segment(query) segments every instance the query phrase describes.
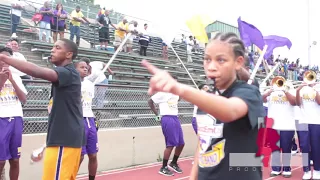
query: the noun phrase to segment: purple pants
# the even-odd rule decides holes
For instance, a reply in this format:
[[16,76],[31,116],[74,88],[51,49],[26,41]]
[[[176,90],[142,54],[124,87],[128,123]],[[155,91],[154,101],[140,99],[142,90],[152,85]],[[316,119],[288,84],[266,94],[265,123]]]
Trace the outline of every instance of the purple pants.
[[21,154],[22,137],[23,129],[23,121],[22,117],[13,117],[11,118],[0,118],[0,159],[1,161],[13,159],[19,159]]
[[[299,124],[298,120],[297,122],[296,120],[296,126],[298,138],[299,143],[300,151],[303,155],[302,156],[303,171],[306,172],[310,171],[310,162],[311,156],[310,152],[311,150],[310,146],[309,129],[309,125],[307,124]],[[308,154],[308,156],[305,156],[305,154]]]
[[268,107],[264,107],[265,111],[265,116],[269,115],[268,114]]
[[179,116],[166,115],[164,116],[162,116],[161,121],[162,131],[165,138],[166,147],[175,147],[180,146],[185,144],[183,136],[183,133],[180,121],[178,117]]
[[98,152],[98,142],[97,131],[95,123],[95,119],[92,117],[86,118],[86,117],[84,118],[85,130],[86,142],[87,142],[85,146],[82,147],[82,151],[81,154],[82,156],[86,154],[94,154]]
[[196,117],[193,117],[192,120],[192,125],[195,132],[197,135],[197,124]]
[[[291,158],[292,142],[293,136],[294,138],[295,131],[278,131],[280,135],[280,147],[282,151],[282,153],[279,151],[274,152],[272,155],[272,162],[271,160],[272,170],[275,171],[279,172],[282,170],[286,172],[292,171],[291,170],[291,165],[290,167]],[[281,164],[281,160],[282,158],[282,162]],[[283,170],[282,168],[283,166]]]
[[313,166],[314,170],[319,171],[320,171],[320,125],[316,124],[310,124],[308,125],[309,131],[309,139],[311,150],[310,148],[311,152],[309,159],[310,158],[312,157],[313,162]]
[[320,172],[320,126],[319,124],[299,124],[300,129],[298,131],[298,135],[300,147],[302,153],[305,153],[310,155],[307,157],[302,156],[302,160],[304,165],[303,169],[305,172],[310,170],[310,161],[312,158],[313,162],[313,169]]

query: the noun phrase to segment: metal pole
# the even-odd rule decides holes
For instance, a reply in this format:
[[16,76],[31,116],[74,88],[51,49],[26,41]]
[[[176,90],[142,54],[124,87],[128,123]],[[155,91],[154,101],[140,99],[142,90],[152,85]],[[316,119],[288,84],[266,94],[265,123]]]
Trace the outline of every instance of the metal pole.
[[188,70],[185,66],[184,64],[175,50],[171,44],[170,45],[170,46],[172,49],[174,53],[184,68],[192,81],[198,90],[198,86],[191,75]]
[[264,84],[273,74],[280,64],[279,61],[268,74],[261,84]]
[[311,31],[310,24],[311,26],[310,21],[310,0],[307,0],[307,25],[308,33],[307,31],[308,41],[308,64],[310,68],[311,64],[311,50],[312,46],[311,39],[311,34],[310,29]]
[[259,59],[258,59],[254,69],[253,70],[249,80],[248,79],[248,84],[252,84],[253,81],[260,66],[260,64],[261,64],[267,49],[268,45],[265,45],[261,54],[260,55]]
[[89,8],[89,4],[87,7],[87,18],[89,18],[89,13],[90,9]]
[[[116,51],[108,62],[104,68],[100,73],[98,76],[101,74],[105,73],[105,72],[111,64],[116,57],[117,55],[122,49],[124,45],[127,41],[128,39],[131,35],[131,33],[128,33],[125,38],[117,49]],[[94,82],[94,84],[96,84],[98,79],[97,77]]]

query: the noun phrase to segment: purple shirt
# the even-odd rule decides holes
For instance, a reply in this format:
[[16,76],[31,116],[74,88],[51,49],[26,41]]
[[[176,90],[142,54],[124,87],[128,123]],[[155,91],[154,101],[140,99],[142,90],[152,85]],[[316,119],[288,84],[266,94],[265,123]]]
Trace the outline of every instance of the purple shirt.
[[[53,24],[56,25],[57,23],[57,18],[58,10],[54,10],[53,14],[54,14]],[[61,19],[63,20],[59,20],[58,23],[58,27],[64,27],[65,23],[65,19]],[[67,15],[67,12],[63,10],[61,11],[61,15]]]
[[[51,14],[42,14],[43,16],[41,21],[43,21],[49,23],[51,22],[52,16]],[[45,8],[43,7],[39,10],[42,11],[48,11],[52,9],[48,8]]]

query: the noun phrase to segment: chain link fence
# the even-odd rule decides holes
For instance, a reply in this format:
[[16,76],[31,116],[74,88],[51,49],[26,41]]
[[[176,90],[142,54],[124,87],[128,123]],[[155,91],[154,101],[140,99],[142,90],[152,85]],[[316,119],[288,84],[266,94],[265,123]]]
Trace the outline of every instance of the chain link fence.
[[[150,109],[147,101],[150,97],[147,93],[147,87],[140,86],[102,85],[96,85],[95,92],[95,96],[92,107],[100,128],[100,129],[117,128],[127,128],[142,127],[159,126],[160,122],[156,121],[153,113]],[[48,113],[47,108],[51,91],[51,83],[44,81],[24,81],[24,83],[28,92],[27,101],[23,106],[24,114],[24,134],[43,133],[47,132]],[[191,123],[193,108],[191,104],[183,100],[179,101],[179,115],[182,124],[186,124]]]

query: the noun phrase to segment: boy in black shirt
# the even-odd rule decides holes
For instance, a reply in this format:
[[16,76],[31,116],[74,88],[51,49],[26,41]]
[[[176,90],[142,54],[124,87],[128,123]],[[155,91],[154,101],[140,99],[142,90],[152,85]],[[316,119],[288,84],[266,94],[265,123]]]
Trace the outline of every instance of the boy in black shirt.
[[235,159],[229,158],[236,154],[243,153],[238,158],[241,162],[245,162],[249,161],[248,156],[252,160],[261,161],[255,155],[258,149],[256,142],[258,131],[258,118],[263,117],[263,109],[262,98],[258,88],[241,81],[237,81],[237,77],[236,72],[243,67],[245,52],[245,47],[242,41],[233,33],[219,34],[207,45],[203,62],[206,76],[211,79],[215,79],[215,88],[219,90],[221,94],[220,96],[202,91],[180,83],[173,79],[168,72],[158,69],[146,61],[141,62],[153,76],[150,80],[149,93],[152,94],[159,91],[172,93],[177,95],[195,105],[200,109],[207,113],[205,118],[202,119],[197,117],[198,125],[203,123],[205,128],[198,127],[199,143],[195,157],[194,165],[190,177],[193,180],[236,180],[262,180],[261,164],[254,164],[249,168],[236,168],[231,162]]
[[0,54],[0,60],[25,73],[34,77],[41,78],[52,82],[52,96],[53,102],[51,111],[49,115],[47,139],[47,146],[44,159],[44,166],[43,179],[66,179],[75,180],[80,162],[81,153],[81,149],[85,142],[83,117],[82,113],[81,92],[81,82],[80,77],[72,62],[76,58],[78,51],[77,45],[72,41],[65,39],[61,39],[55,43],[51,52],[51,62],[56,66],[54,69],[44,68],[36,65],[32,63],[18,60]]

